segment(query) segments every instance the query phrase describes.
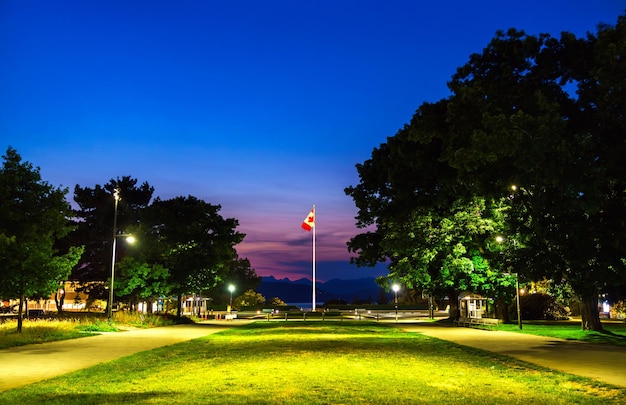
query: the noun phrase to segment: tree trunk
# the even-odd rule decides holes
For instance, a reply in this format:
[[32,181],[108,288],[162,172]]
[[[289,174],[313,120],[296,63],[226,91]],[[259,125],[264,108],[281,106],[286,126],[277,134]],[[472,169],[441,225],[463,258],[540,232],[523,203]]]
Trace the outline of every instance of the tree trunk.
[[23,318],[23,312],[24,296],[22,295],[21,294],[19,299],[18,314],[17,333],[21,333],[22,332]]
[[582,330],[602,331],[603,327],[600,321],[597,298],[597,294],[589,294],[581,297],[580,301],[580,305],[582,321]]
[[449,319],[458,319],[460,315],[459,303],[458,298],[458,294],[454,289],[450,289],[447,293],[448,293],[450,309],[449,312]]
[[178,295],[177,312],[177,318],[181,318],[182,312],[181,303],[182,305],[182,294],[180,294]]
[[202,297],[200,294],[198,297],[198,301],[197,299],[196,304],[197,310],[196,308],[197,317],[200,318],[201,316],[201,309]]
[[55,294],[55,302],[57,310],[57,311],[60,315],[63,311],[64,299],[64,293],[57,292],[57,294]]

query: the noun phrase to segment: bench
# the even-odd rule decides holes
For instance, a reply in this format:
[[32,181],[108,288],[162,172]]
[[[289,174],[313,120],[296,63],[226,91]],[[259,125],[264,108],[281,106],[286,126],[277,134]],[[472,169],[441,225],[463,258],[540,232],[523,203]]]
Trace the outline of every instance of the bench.
[[469,326],[471,322],[471,318],[461,316],[457,319],[453,320],[453,325],[462,326]]
[[478,327],[493,329],[494,327],[499,325],[499,320],[492,318],[476,318],[460,317],[457,319],[453,320],[453,325],[460,326]]
[[493,329],[494,327],[499,325],[499,320],[494,318],[472,318],[470,323],[469,326],[474,327],[474,326],[478,327],[482,327],[484,329]]

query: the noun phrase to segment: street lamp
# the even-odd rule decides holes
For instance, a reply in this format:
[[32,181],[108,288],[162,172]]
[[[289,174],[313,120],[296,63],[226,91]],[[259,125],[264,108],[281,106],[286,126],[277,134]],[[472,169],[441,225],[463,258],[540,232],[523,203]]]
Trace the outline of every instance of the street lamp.
[[518,273],[512,273],[515,277],[516,281],[516,302],[517,310],[518,326],[521,331],[522,328],[521,312],[520,301],[520,295],[519,280]]
[[232,308],[232,297],[233,293],[235,290],[235,286],[233,284],[229,284],[228,289],[230,293],[230,299],[229,312],[231,312]]
[[107,315],[109,323],[112,319],[112,310],[114,291],[115,259],[116,261],[116,242],[118,237],[125,237],[128,242],[132,244],[135,240],[135,238],[127,234],[117,234],[117,213],[118,203],[120,199],[119,193],[119,189],[114,189],[114,197],[115,201],[114,206],[114,223],[113,228],[112,247],[111,276],[109,290],[109,299],[107,307]]
[[398,301],[397,294],[400,288],[400,286],[396,283],[392,285],[392,290],[394,291],[395,297],[395,317],[396,323],[398,320]]

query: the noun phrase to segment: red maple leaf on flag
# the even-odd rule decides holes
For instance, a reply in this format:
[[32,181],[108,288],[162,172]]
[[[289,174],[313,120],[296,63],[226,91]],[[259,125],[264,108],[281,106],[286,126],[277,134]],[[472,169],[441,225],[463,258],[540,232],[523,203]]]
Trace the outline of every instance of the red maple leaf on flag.
[[314,210],[312,210],[304,220],[301,227],[307,231],[311,231],[315,225],[315,219]]

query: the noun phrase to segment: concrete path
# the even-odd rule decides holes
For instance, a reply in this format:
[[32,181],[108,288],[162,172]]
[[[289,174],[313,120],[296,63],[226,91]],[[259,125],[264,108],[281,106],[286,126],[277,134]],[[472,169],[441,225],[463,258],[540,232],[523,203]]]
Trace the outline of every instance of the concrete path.
[[484,330],[466,327],[440,326],[430,323],[398,324],[398,326],[407,331],[419,333],[463,345],[510,356],[530,363],[576,375],[587,377],[622,387],[626,387],[626,347],[595,344],[545,337],[513,332]]
[[0,391],[17,388],[58,375],[85,368],[132,354],[197,338],[225,330],[234,326],[246,324],[246,321],[227,322],[179,325],[146,329],[139,329],[122,332],[113,332],[77,339],[16,347],[0,350]]

